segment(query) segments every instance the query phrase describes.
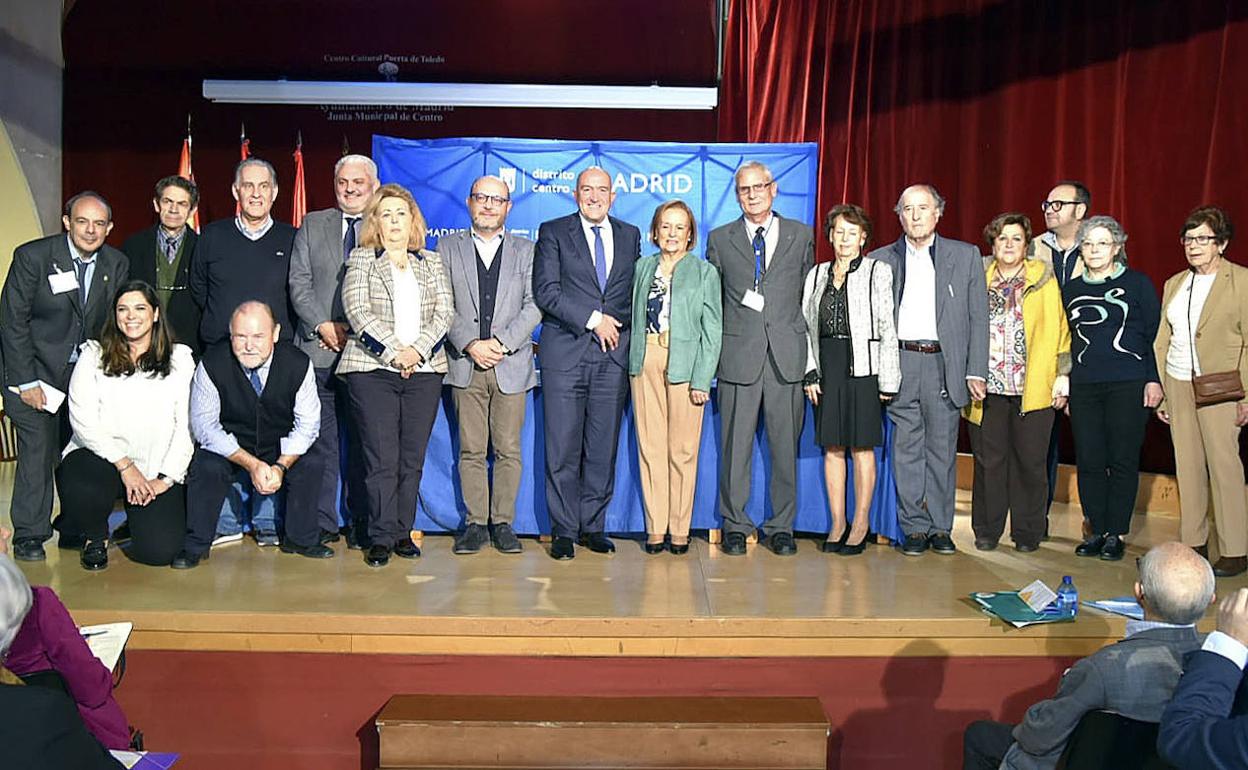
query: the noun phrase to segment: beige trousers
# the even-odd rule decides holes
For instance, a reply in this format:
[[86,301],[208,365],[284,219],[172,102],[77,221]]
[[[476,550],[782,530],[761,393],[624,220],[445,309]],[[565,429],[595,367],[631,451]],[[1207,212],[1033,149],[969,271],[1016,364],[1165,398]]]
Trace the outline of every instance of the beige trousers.
[[[527,393],[506,394],[499,389],[495,370],[474,369],[468,388],[451,388],[459,424],[460,449],[459,470],[462,492],[467,510],[466,523],[484,525],[490,522],[511,524],[514,520],[515,504],[522,472],[521,433],[526,411]],[[487,467],[487,453],[492,444],[494,453],[492,494]]]
[[650,337],[641,373],[630,380],[638,443],[641,489],[645,506],[646,529],[651,542],[656,542],[669,532],[676,543],[687,542],[691,520],[704,407],[692,405],[689,396],[689,383],[669,384],[666,377],[668,349]]
[[1180,540],[1191,547],[1206,544],[1209,534],[1209,506],[1211,489],[1219,555],[1232,557],[1248,555],[1248,501],[1245,496],[1244,470],[1239,455],[1239,428],[1235,423],[1238,404],[1234,402],[1196,408],[1191,382],[1172,379],[1167,373],[1164,384],[1176,462],[1176,473],[1180,499]]

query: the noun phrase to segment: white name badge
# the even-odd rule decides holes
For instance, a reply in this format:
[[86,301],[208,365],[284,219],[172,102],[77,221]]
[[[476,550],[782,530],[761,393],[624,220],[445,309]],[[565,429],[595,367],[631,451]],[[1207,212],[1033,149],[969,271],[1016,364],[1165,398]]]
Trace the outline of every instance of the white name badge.
[[757,312],[763,312],[764,306],[764,296],[752,289],[745,291],[741,301],[742,305]]
[[60,294],[75,290],[79,288],[76,274],[73,270],[63,272],[59,271],[48,275],[48,280],[53,294]]

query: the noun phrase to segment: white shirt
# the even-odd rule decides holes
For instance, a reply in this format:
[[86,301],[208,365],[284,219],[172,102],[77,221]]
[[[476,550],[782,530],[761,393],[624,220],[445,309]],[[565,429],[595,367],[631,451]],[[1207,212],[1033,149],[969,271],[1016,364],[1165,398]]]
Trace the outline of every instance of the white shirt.
[[773,212],[769,212],[766,220],[760,225],[751,222],[743,216],[742,221],[746,231],[747,241],[752,245],[758,227],[764,227],[764,242],[765,246],[764,257],[764,269],[769,267],[772,258],[778,246],[780,228],[778,219]]
[[1166,357],[1166,373],[1177,381],[1190,381],[1194,370],[1195,374],[1202,374],[1196,352],[1193,348],[1193,335],[1216,277],[1216,273],[1206,275],[1190,273],[1173,297],[1166,309],[1166,321],[1170,324],[1172,331],[1170,344]]
[[[580,220],[583,232],[586,238],[591,261],[591,266],[596,272],[595,257],[595,234],[592,228],[598,226],[604,246],[607,276],[609,276],[612,268],[614,259],[613,246],[613,233],[609,218],[604,217],[599,226],[594,224],[581,215]],[[593,330],[602,322],[602,311],[594,310],[586,324],[586,329]]]
[[73,435],[62,456],[83,447],[112,464],[128,456],[147,479],[162,473],[177,483],[183,481],[194,450],[189,424],[189,399],[191,379],[196,367],[189,348],[179,344],[173,346],[170,372],[166,377],[139,372],[126,376],[104,376],[100,360],[100,344],[93,340],[81,345],[79,361],[71,378],[68,396],[69,414]]
[[1202,646],[1202,650],[1213,652],[1229,660],[1242,670],[1248,662],[1248,648],[1232,637],[1220,631],[1214,631],[1207,636]]
[[252,241],[257,241],[261,239],[272,229],[274,222],[271,216],[267,217],[264,223],[255,230],[249,229],[241,217],[236,215],[235,223],[238,230],[248,239]]
[[356,246],[359,246],[358,240],[362,226],[363,214],[349,214],[342,212],[340,239],[345,244],[347,229],[351,219],[355,219],[355,223]]
[[936,282],[934,265],[931,255],[932,242],[918,250],[906,239],[905,270],[905,282],[898,312],[897,335],[900,341],[939,341],[936,319]]
[[[421,285],[415,274],[414,264],[410,264],[406,269],[400,269],[390,262],[390,268],[394,289],[393,300],[394,334],[403,346],[411,346],[420,337],[422,329],[422,308],[423,294]],[[427,359],[416,371],[425,372],[433,371]],[[391,369],[398,372],[398,367],[391,365]]]
[[[473,229],[471,233],[472,241],[483,264],[487,270],[491,268],[493,262],[503,243],[504,234],[502,230],[487,240]],[[590,248],[592,255],[592,241],[591,239]]]

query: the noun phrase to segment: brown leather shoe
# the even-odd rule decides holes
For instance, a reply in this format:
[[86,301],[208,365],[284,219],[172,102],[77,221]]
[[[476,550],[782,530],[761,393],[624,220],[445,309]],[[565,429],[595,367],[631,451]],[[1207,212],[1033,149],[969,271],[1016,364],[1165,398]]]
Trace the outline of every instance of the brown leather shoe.
[[1212,568],[1216,577],[1232,577],[1245,572],[1248,568],[1248,556],[1240,556],[1238,557],[1221,557]]

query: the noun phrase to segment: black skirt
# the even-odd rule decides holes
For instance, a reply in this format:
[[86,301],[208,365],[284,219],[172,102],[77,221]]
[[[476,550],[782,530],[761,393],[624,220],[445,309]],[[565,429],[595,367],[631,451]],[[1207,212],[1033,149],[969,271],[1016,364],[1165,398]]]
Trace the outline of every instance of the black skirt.
[[851,341],[845,338],[820,337],[819,344],[821,394],[815,411],[816,441],[821,446],[872,447],[881,446],[883,438],[882,419],[877,376],[851,377]]

